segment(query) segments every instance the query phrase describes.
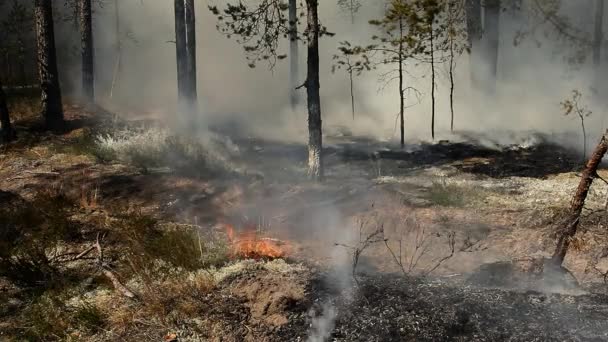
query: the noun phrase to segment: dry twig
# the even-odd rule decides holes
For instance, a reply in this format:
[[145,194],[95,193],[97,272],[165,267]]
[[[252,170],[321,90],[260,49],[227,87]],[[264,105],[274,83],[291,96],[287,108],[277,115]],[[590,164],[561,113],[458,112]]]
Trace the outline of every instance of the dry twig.
[[102,272],[112,283],[115,289],[120,292],[124,296],[130,298],[136,298],[136,295],[124,285],[120,282],[117,276],[110,270],[108,266],[104,264],[103,257],[103,251],[101,247],[99,232],[97,235],[95,247],[98,252],[98,264]]

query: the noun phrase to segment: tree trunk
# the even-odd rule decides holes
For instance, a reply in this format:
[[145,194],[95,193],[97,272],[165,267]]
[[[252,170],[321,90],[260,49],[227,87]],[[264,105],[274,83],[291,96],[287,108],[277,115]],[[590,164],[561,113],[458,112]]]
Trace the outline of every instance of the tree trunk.
[[115,5],[114,3],[115,11],[115,37],[116,59],[113,72],[112,80],[109,96],[112,100],[115,87],[117,86],[118,78],[121,72],[122,54],[122,40],[120,24],[120,17],[119,0],[115,0]]
[[452,133],[454,130],[454,93],[455,89],[454,68],[454,45],[453,37],[450,38],[450,53],[449,68],[450,90],[450,114],[451,112],[450,129]]
[[600,141],[594,150],[584,169],[576,192],[570,203],[570,208],[568,216],[560,236],[554,253],[552,259],[555,264],[560,265],[563,263],[572,239],[576,234],[584,204],[588,193],[594,179],[597,175],[597,169],[603,157],[606,153],[608,149],[608,130],[602,137]]
[[92,7],[91,0],[80,0],[79,8],[80,12],[81,51],[82,57],[82,84],[84,96],[87,102],[92,103],[94,102],[94,52],[92,28]]
[[183,113],[186,107],[187,91],[186,93],[187,85],[186,77],[187,67],[187,56],[185,16],[185,11],[184,0],[174,0],[175,31],[176,53],[177,77],[178,99],[178,112]]
[[319,89],[320,89],[319,72],[319,35],[318,0],[306,0],[307,10],[307,31],[308,37],[307,75],[306,86],[307,94],[308,116],[309,141],[308,146],[309,151],[308,170],[309,177],[314,180],[322,180],[324,173],[323,167],[322,144],[322,130],[321,109]]
[[496,86],[498,63],[499,37],[500,15],[501,6],[500,4],[500,0],[486,0],[485,5],[485,28],[484,33],[486,50],[485,48],[484,57],[488,66],[486,75],[484,75],[488,82],[486,89],[493,93]]
[[470,50],[470,74],[471,82],[475,88],[478,86],[480,79],[478,72],[478,68],[480,61],[480,54],[479,47],[482,36],[482,13],[481,0],[466,0],[466,22],[468,42],[468,46]]
[[37,56],[38,68],[41,91],[41,113],[44,118],[47,129],[56,130],[60,130],[64,129],[65,125],[62,106],[62,102],[57,65],[52,8],[52,0],[34,0],[34,6],[37,41]]
[[290,50],[290,100],[292,111],[295,111],[298,104],[298,97],[296,89],[298,85],[298,77],[299,71],[298,65],[299,59],[298,61],[297,20],[297,0],[289,0],[289,28]]
[[[399,113],[400,121],[400,142],[401,148],[404,148],[404,105],[405,107],[404,98],[404,89],[403,84],[404,84],[403,61],[404,57],[403,52],[403,39],[400,39],[399,42],[398,68],[399,82],[400,111]],[[403,38],[403,21],[401,18],[399,21],[400,37]]]
[[432,102],[431,133],[433,142],[435,138],[435,76],[434,53],[434,46],[433,25],[431,20],[430,27],[430,46],[431,68],[431,84],[432,82],[431,97]]
[[355,102],[354,93],[353,76],[353,72],[351,69],[349,72],[350,87],[351,103],[351,105],[352,119],[355,120]]
[[594,32],[593,55],[593,62],[595,67],[599,67],[601,59],[601,54],[603,35],[603,27],[604,5],[604,0],[596,0],[595,11],[595,27]]
[[2,84],[0,79],[0,143],[5,143],[10,141],[15,138],[15,134],[12,127],[10,120],[8,108],[5,95]]
[[196,42],[195,7],[194,0],[185,0],[185,17],[187,65],[186,76],[186,81],[187,85],[186,87],[188,103],[188,116],[194,116],[197,111],[197,74],[196,51]]

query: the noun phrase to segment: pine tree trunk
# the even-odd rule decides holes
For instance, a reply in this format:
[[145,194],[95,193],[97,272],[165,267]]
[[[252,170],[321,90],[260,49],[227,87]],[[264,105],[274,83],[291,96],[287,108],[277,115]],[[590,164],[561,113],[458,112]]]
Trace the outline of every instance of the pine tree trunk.
[[185,9],[184,0],[174,0],[175,33],[176,51],[177,78],[178,98],[178,110],[181,114],[186,110],[187,98],[187,83],[186,79],[187,65],[187,57],[185,15]]
[[116,57],[113,73],[109,96],[111,100],[113,97],[114,91],[117,85],[119,76],[121,72],[122,54],[122,41],[120,23],[120,15],[119,0],[115,0],[114,6],[115,8],[115,53]]
[[604,6],[604,0],[596,0],[595,11],[595,27],[594,32],[593,55],[593,62],[595,67],[599,67],[601,59],[601,54],[603,35],[603,28]]
[[57,66],[52,7],[52,0],[34,0],[34,6],[37,41],[37,57],[39,77],[41,89],[41,114],[45,120],[46,128],[52,130],[61,130],[65,128],[60,87]]
[[435,76],[434,53],[434,45],[433,26],[431,20],[430,27],[430,46],[431,68],[431,79],[432,87],[431,91],[432,111],[431,116],[432,114],[431,121],[431,134],[433,142],[435,138]]
[[482,25],[481,4],[481,0],[466,0],[466,17],[467,35],[469,47],[473,48],[481,39],[482,35]]
[[[197,80],[196,45],[195,5],[193,0],[185,0],[185,17],[187,65],[186,75],[188,107],[188,116],[195,116],[197,109]],[[191,120],[194,117],[190,117]]]
[[10,141],[14,139],[15,135],[11,124],[10,119],[6,98],[3,88],[1,80],[0,81],[0,143],[5,143]]
[[298,97],[296,89],[298,85],[298,78],[299,70],[298,66],[299,62],[298,55],[299,57],[297,36],[298,32],[297,23],[297,0],[289,0],[289,19],[290,59],[290,100],[292,111],[295,111],[298,104]]
[[82,84],[84,96],[87,102],[92,103],[94,102],[94,52],[92,28],[92,7],[91,0],[80,0],[79,8],[80,12],[81,51],[82,57]]
[[351,105],[352,119],[355,120],[355,103],[353,77],[353,72],[351,69],[349,72],[350,87],[351,103]]
[[560,236],[552,259],[555,264],[560,265],[563,263],[572,239],[576,234],[584,204],[588,193],[593,181],[597,174],[597,169],[602,159],[608,150],[608,130],[602,137],[600,141],[594,150],[584,169],[576,192],[570,203],[570,210],[566,221]]
[[[404,110],[405,106],[404,95],[404,82],[403,61],[404,57],[403,50],[403,39],[399,39],[399,44],[398,66],[399,86],[400,108],[399,116],[400,118],[400,140],[401,148],[404,148],[405,145],[404,140]],[[403,37],[403,21],[401,18],[399,21],[400,37]]]
[[478,67],[480,63],[480,43],[482,36],[482,13],[481,0],[466,0],[465,7],[466,5],[466,21],[468,44],[470,51],[470,76],[472,85],[476,88],[479,84],[480,78],[478,74]]
[[486,47],[484,55],[488,63],[489,67],[487,71],[487,75],[485,75],[488,79],[487,89],[491,92],[494,92],[496,85],[498,65],[499,37],[500,15],[501,6],[500,4],[500,0],[486,0],[485,5],[485,28],[484,32]]
[[450,128],[451,132],[455,131],[454,130],[454,94],[455,90],[454,67],[454,45],[453,38],[450,38],[450,53],[449,68],[450,90],[450,115],[451,113]]
[[323,167],[322,144],[322,130],[321,109],[319,89],[320,89],[319,72],[319,33],[320,29],[318,15],[318,0],[306,0],[307,10],[307,26],[308,42],[307,71],[306,90],[307,88],[308,116],[309,140],[308,147],[309,151],[308,170],[309,177],[314,180],[322,180],[324,173]]

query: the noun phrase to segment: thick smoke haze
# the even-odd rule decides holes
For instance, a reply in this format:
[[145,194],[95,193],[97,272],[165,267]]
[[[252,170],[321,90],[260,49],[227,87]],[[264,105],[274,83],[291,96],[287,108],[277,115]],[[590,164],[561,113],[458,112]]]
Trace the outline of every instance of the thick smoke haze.
[[[547,133],[579,132],[579,122],[573,117],[565,117],[559,103],[570,96],[572,89],[578,89],[584,94],[583,100],[595,113],[587,119],[591,145],[605,125],[602,90],[606,88],[603,79],[608,59],[604,50],[600,70],[591,68],[591,48],[587,46],[582,49],[563,39],[550,24],[539,25],[540,19],[533,1],[523,1],[524,14],[517,16],[506,10],[501,13],[497,93],[492,97],[471,90],[469,56],[466,52],[456,61],[455,128],[460,131],[539,131]],[[177,94],[174,37],[173,2],[164,0],[105,0],[95,7],[94,24],[97,82],[97,95],[103,105],[123,113],[148,113],[160,118],[173,119]],[[271,71],[263,62],[253,69],[247,65],[242,47],[233,39],[228,39],[216,30],[216,19],[207,8],[209,4],[222,8],[226,1],[208,1],[197,1],[197,53],[198,63],[199,117],[204,126],[232,123],[252,133],[276,139],[303,141],[307,138],[305,91],[300,89],[300,108],[293,114],[289,107],[288,59],[279,62]],[[344,12],[335,1],[320,1],[321,22],[336,36],[321,38],[321,95],[324,126],[328,128],[337,125],[347,126],[356,134],[373,136],[390,142],[398,139],[396,125],[399,102],[396,82],[387,85],[378,80],[383,68],[362,74],[355,79],[356,113],[354,122],[351,117],[348,75],[343,71],[332,72],[332,56],[336,54],[339,42],[347,40],[355,44],[367,45],[378,29],[368,24],[368,20],[381,17],[385,7],[385,1],[364,2],[352,23],[349,13]],[[405,85],[415,87],[421,94],[419,99],[411,93],[407,100],[406,119],[406,141],[430,140],[430,68],[413,60],[406,64],[408,75]],[[56,34],[58,42],[63,83],[72,88],[79,89],[79,39],[74,22],[63,20],[58,26]],[[594,0],[579,1],[562,1],[560,13],[587,38],[593,37]],[[437,123],[438,139],[450,138],[449,84],[446,65],[439,65],[437,85]],[[112,100],[108,98],[116,67],[116,2],[119,7],[119,21],[122,50],[121,64]],[[300,81],[304,81],[306,69],[306,47],[300,44]],[[582,63],[569,62],[582,50],[586,57]],[[528,32],[518,44],[513,44],[519,32]],[[70,12],[58,4],[59,12]],[[286,40],[281,51],[287,52]]]

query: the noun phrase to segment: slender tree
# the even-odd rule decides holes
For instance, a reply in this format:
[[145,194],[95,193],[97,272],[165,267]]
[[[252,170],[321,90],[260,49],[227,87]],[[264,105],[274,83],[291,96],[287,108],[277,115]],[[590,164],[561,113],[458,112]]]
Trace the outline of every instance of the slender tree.
[[425,49],[421,41],[420,28],[424,26],[417,12],[416,3],[411,1],[403,0],[392,0],[385,13],[384,17],[379,20],[371,20],[370,24],[377,27],[380,31],[380,35],[376,35],[371,38],[377,43],[368,46],[365,48],[371,56],[380,55],[380,60],[378,63],[392,68],[381,77],[390,81],[398,79],[399,106],[400,138],[401,147],[405,147],[405,113],[406,93],[410,90],[416,90],[405,85],[405,80],[406,72],[404,68],[406,61]]
[[9,112],[6,99],[6,96],[4,92],[1,79],[0,82],[0,143],[4,143],[9,142],[15,138],[15,133],[12,127],[10,120]]
[[92,25],[92,7],[91,0],[80,0],[79,4],[80,16],[81,49],[82,59],[82,85],[85,99],[90,103],[94,102],[94,85],[95,81],[94,72],[94,51]]
[[195,113],[197,106],[197,76],[196,53],[196,30],[195,7],[194,0],[185,0],[185,18],[186,40],[186,58],[187,62],[186,73],[186,89],[188,105],[188,115],[192,115]]
[[434,141],[435,137],[436,95],[436,64],[438,57],[436,54],[436,49],[437,39],[440,34],[446,31],[445,21],[435,29],[435,23],[437,19],[444,11],[444,2],[436,0],[420,0],[414,2],[414,8],[416,17],[414,22],[409,25],[416,25],[418,21],[422,23],[417,30],[411,30],[414,34],[418,35],[420,40],[423,42],[428,40],[428,43],[424,44],[424,50],[420,51],[423,57],[427,57],[431,70],[431,136]]
[[178,101],[179,111],[184,112],[186,107],[187,99],[187,74],[188,66],[186,30],[185,17],[185,5],[184,0],[174,0],[175,33],[176,53],[177,77]]
[[596,67],[600,65],[601,54],[603,35],[603,28],[604,6],[604,0],[596,0],[595,5],[595,16],[594,31],[593,54],[593,62]]
[[52,4],[52,0],[34,0],[34,8],[37,39],[37,55],[39,76],[41,88],[41,111],[45,121],[47,129],[56,130],[62,130],[65,126],[63,113],[61,93],[58,74],[55,43]]
[[[237,35],[237,42],[243,44],[250,67],[255,67],[257,61],[267,61],[272,69],[276,61],[286,58],[286,55],[278,53],[280,38],[288,38],[293,32],[285,13],[290,7],[281,0],[263,0],[249,9],[242,1],[236,5],[228,4],[226,8],[221,11],[215,6],[208,7],[219,21],[218,30],[228,36]],[[321,180],[324,175],[322,149],[322,130],[319,71],[319,36],[332,34],[320,25],[318,15],[318,0],[306,0],[306,12],[307,26],[305,38],[307,45],[307,77],[305,82],[297,88],[305,87],[307,92],[309,143],[308,173],[310,178],[314,180]]]
[[297,15],[297,0],[289,0],[289,32],[290,48],[289,52],[290,74],[290,102],[292,110],[294,112],[298,104],[298,94],[296,90],[298,85],[299,65],[298,38]]
[[501,4],[500,0],[485,0],[485,26],[484,35],[485,47],[484,56],[490,65],[486,75],[484,75],[488,80],[487,88],[491,93],[495,90],[498,66],[499,34]]
[[455,79],[454,74],[458,57],[469,47],[468,36],[465,23],[466,17],[462,1],[458,0],[448,0],[445,16],[446,26],[445,24],[444,44],[447,48],[448,58],[447,57],[448,69],[448,75],[450,87],[449,97],[450,111],[450,131],[454,132],[454,107],[455,85]]
[[482,37],[482,11],[481,0],[465,0],[466,22],[466,26],[470,59],[470,75],[472,86],[477,86],[481,78],[477,75],[478,65],[480,62],[480,44]]
[[355,25],[355,15],[359,10],[361,6],[360,0],[338,0],[338,4],[341,9],[348,12],[350,16],[351,22],[351,24]]
[[122,65],[122,40],[120,20],[120,13],[119,0],[115,0],[114,4],[115,14],[115,53],[116,57],[110,89],[109,96],[112,100],[115,87],[118,80],[118,77],[121,71]]
[[353,120],[355,119],[355,104],[354,81],[354,76],[359,76],[362,72],[371,70],[369,57],[368,59],[366,51],[363,47],[353,46],[347,41],[343,41],[338,48],[339,54],[332,56],[335,63],[332,67],[332,72],[338,69],[342,69],[347,73],[349,80],[351,104],[351,112]]

